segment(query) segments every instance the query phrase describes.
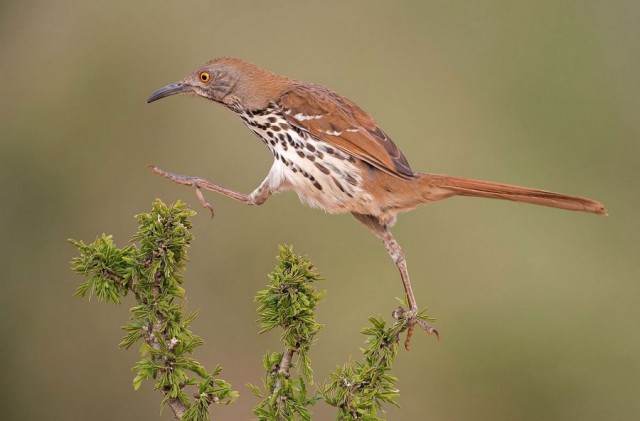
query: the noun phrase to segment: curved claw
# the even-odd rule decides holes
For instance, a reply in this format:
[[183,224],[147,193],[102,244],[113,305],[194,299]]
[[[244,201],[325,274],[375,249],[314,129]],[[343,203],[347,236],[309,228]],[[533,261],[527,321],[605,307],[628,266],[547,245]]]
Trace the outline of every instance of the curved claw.
[[147,167],[151,168],[153,172],[157,175],[167,178],[176,183],[189,186],[193,186],[198,187],[199,183],[202,182],[202,178],[180,175],[169,172],[162,169],[152,164],[148,164]]
[[410,320],[411,325],[407,329],[407,336],[404,343],[405,349],[410,352],[410,342],[412,338],[415,326],[417,325],[431,335],[435,335],[439,342],[440,338],[438,330],[427,323],[423,320],[414,318]]
[[167,178],[176,183],[194,187],[196,191],[197,198],[202,206],[208,209],[211,215],[211,219],[213,219],[215,214],[212,206],[204,196],[201,189],[200,184],[203,180],[196,177],[192,177],[174,174],[163,170],[156,166],[152,164],[147,164],[147,167],[151,168],[153,172],[157,175]]
[[416,318],[418,311],[416,310],[405,310],[399,305],[392,313],[392,317],[397,321],[404,317],[407,317],[406,321],[407,327],[407,335],[404,344],[406,350],[410,352],[410,344],[416,324],[430,335],[435,335],[438,342],[440,339],[439,331],[424,320]]
[[165,171],[159,168],[153,164],[147,164],[147,167],[151,169],[156,175],[165,176]]
[[202,206],[207,208],[210,211],[211,219],[213,219],[215,214],[214,211],[213,207],[211,205],[204,196],[202,192],[200,187],[196,185],[195,190],[196,188],[196,194]]
[[417,324],[430,335],[435,335],[438,341],[440,340],[439,331],[435,328],[423,320],[418,319],[417,321],[416,319],[416,324]]
[[413,335],[414,325],[411,325],[407,330],[407,336],[404,343],[404,348],[405,346],[406,351],[410,351],[410,342]]

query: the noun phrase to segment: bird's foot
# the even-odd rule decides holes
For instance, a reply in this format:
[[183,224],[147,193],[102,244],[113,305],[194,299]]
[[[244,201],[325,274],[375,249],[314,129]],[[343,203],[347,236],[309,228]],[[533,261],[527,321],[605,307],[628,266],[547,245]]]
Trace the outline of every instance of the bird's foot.
[[426,321],[430,319],[425,313],[426,309],[420,310],[417,308],[406,310],[400,306],[392,312],[392,316],[397,322],[401,322],[406,327],[407,333],[404,345],[406,350],[410,351],[410,343],[416,325],[424,330],[429,334],[434,335],[439,341],[439,331]]
[[211,183],[201,178],[176,174],[163,170],[149,163],[148,167],[157,175],[167,178],[175,183],[195,187],[196,195],[201,205],[209,210],[212,220],[214,216],[214,210],[212,206],[204,196],[201,187]]

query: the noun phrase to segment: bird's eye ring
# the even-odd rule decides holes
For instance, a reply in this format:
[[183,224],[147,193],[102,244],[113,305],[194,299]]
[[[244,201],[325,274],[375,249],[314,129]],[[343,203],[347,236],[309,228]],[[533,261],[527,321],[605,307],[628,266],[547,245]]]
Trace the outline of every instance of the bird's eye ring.
[[211,77],[209,73],[207,72],[202,72],[199,74],[199,78],[202,82],[207,83],[210,81]]

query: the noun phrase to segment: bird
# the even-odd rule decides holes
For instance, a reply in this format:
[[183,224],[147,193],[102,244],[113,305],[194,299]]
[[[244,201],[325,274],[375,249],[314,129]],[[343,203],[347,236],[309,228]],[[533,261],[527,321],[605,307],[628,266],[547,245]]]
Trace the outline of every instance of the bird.
[[350,213],[380,240],[399,271],[405,292],[408,308],[402,313],[409,326],[405,346],[407,350],[415,324],[439,338],[438,330],[419,317],[419,309],[412,287],[404,253],[390,230],[399,215],[419,206],[455,196],[466,196],[507,200],[606,216],[607,211],[600,202],[586,198],[513,185],[438,174],[415,172],[397,145],[378,125],[371,116],[351,100],[321,85],[303,82],[266,70],[239,58],[219,57],[205,63],[183,79],[155,91],[148,98],[148,103],[176,94],[192,94],[222,105],[235,114],[266,146],[273,156],[273,163],[266,177],[256,189],[246,195],[201,178],[172,173],[150,164],[154,172],[177,183],[194,187],[200,203],[213,213],[213,208],[203,195],[202,189],[216,192],[248,205],[261,205],[275,192],[294,191],[303,203],[331,214]]

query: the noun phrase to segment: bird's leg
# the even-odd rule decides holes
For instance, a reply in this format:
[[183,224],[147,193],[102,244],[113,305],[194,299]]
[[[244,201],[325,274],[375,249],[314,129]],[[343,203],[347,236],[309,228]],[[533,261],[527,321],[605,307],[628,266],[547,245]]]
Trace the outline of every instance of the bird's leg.
[[406,295],[407,301],[410,307],[409,311],[413,313],[412,316],[419,311],[411,285],[405,257],[400,246],[386,226],[383,226],[374,216],[353,213],[355,218],[362,223],[382,241],[389,255],[398,268],[402,280]]
[[180,175],[165,171],[153,165],[149,165],[155,174],[165,177],[177,183],[189,186],[193,186],[196,190],[196,194],[202,206],[210,210],[213,219],[214,213],[213,208],[204,196],[201,189],[213,191],[241,202],[250,205],[259,205],[263,203],[270,197],[273,192],[269,187],[267,180],[263,181],[259,187],[249,194],[240,193],[220,186],[202,178]]
[[423,320],[416,317],[419,311],[415,297],[412,288],[410,280],[405,257],[400,246],[387,227],[383,227],[383,231],[379,237],[383,242],[388,253],[398,268],[400,273],[409,306],[410,307],[407,316],[410,324],[407,331],[407,336],[404,344],[406,349],[409,350],[414,328],[416,324],[428,333],[435,335],[439,340],[439,333],[435,328]]
[[[388,227],[380,223],[378,219],[370,215],[352,213],[355,218],[364,225],[382,241],[389,255],[396,265],[400,273],[409,307],[408,314],[402,311],[402,314],[408,317],[410,325],[407,332],[407,336],[404,347],[408,350],[414,327],[417,324],[430,334],[434,334],[439,338],[438,331],[423,320],[416,318],[419,310],[412,288],[410,280],[405,257],[400,246],[391,233]],[[393,315],[397,315],[395,311]]]

